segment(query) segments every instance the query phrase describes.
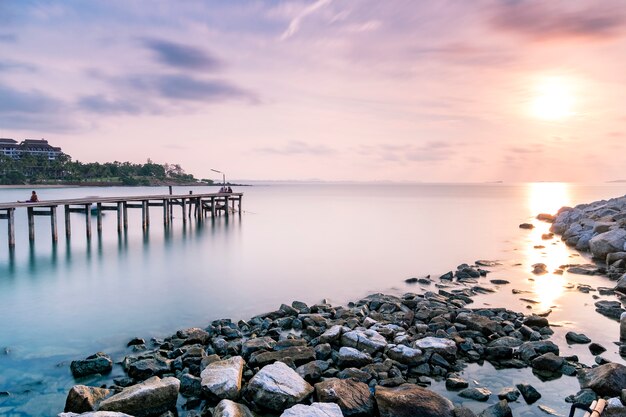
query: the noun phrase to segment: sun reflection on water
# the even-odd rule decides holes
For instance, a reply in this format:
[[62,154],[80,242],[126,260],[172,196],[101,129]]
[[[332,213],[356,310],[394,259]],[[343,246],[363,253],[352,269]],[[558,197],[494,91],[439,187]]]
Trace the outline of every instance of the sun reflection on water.
[[[552,307],[563,294],[567,280],[561,275],[555,273],[559,266],[570,263],[570,252],[566,246],[555,238],[551,239],[543,239],[542,235],[549,233],[550,224],[539,221],[533,221],[535,227],[528,235],[524,251],[526,264],[530,270],[535,263],[544,263],[547,267],[547,273],[543,275],[533,276],[533,286],[536,298],[541,303],[537,306],[544,310]],[[555,214],[563,206],[571,205],[571,199],[569,185],[565,183],[530,183],[528,187],[527,199],[529,211],[533,217],[541,213]],[[544,246],[542,249],[537,246]]]

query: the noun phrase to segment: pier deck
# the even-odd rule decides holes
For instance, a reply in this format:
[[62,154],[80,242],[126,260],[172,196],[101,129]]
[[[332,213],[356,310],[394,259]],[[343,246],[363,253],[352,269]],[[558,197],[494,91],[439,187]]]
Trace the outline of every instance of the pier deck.
[[156,195],[132,196],[97,197],[29,202],[0,203],[0,219],[8,220],[8,239],[10,248],[15,247],[15,212],[19,209],[26,209],[29,231],[29,241],[35,240],[34,216],[49,216],[51,223],[51,235],[54,242],[58,241],[57,222],[57,207],[64,206],[65,233],[67,237],[71,237],[71,226],[70,213],[76,212],[85,213],[85,228],[87,239],[91,237],[92,207],[97,217],[97,232],[102,233],[102,211],[117,211],[117,229],[119,233],[128,228],[128,209],[138,208],[142,210],[142,228],[147,228],[150,223],[150,207],[156,206],[163,207],[163,222],[166,226],[171,223],[173,216],[173,207],[180,206],[182,210],[182,219],[184,224],[193,215],[200,221],[209,213],[214,216],[223,214],[228,217],[229,212],[241,214],[241,205],[243,193],[204,193],[200,194]]

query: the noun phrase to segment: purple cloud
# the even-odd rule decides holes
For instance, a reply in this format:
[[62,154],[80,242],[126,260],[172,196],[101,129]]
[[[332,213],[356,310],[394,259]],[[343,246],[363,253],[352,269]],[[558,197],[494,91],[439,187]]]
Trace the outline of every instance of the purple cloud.
[[205,51],[199,48],[168,41],[156,39],[144,39],[144,45],[154,53],[158,61],[168,66],[180,69],[195,70],[214,70],[218,69],[222,66],[222,62]]

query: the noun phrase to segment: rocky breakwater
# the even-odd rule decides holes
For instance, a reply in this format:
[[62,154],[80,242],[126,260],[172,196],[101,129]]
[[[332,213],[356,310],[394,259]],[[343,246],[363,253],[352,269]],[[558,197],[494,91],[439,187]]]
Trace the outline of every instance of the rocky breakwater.
[[[479,273],[474,267],[463,265],[455,273],[445,274],[438,292],[408,293],[401,297],[377,294],[348,305],[336,307],[325,303],[309,306],[301,302],[283,305],[277,310],[245,321],[217,320],[206,327],[182,330],[164,340],[153,340],[146,344],[141,338],[129,342],[131,352],[113,366],[122,366],[127,374],[106,387],[74,386],[68,394],[64,417],[79,415],[109,417],[134,416],[256,416],[368,416],[395,417],[412,416],[433,417],[474,416],[470,410],[456,406],[448,399],[428,389],[434,380],[444,381],[452,399],[486,401],[493,395],[488,386],[473,386],[460,375],[468,363],[488,361],[498,369],[531,367],[536,375],[545,380],[564,375],[579,375],[588,399],[600,395],[614,396],[622,382],[620,365],[600,374],[579,363],[576,357],[562,357],[558,346],[548,340],[553,333],[546,318],[514,312],[503,308],[471,308],[472,298],[482,287],[468,287],[462,282]],[[497,393],[499,402],[486,408],[479,416],[512,416],[509,402],[522,397],[525,403],[534,404],[542,395],[524,380]],[[614,382],[611,388],[605,387],[607,378]]]

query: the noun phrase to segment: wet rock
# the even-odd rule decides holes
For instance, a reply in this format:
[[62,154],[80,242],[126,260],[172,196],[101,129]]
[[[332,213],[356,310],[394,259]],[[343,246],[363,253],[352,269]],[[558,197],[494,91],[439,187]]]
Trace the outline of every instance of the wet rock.
[[227,399],[219,401],[213,412],[212,417],[254,417],[253,413],[249,410],[247,406],[232,401]]
[[201,372],[201,383],[203,391],[220,399],[228,399],[233,400],[237,398],[241,389],[243,369],[245,363],[242,357],[236,356],[228,359],[211,363]]
[[85,386],[86,385],[75,385],[70,390],[67,397],[64,411],[67,412],[82,413],[90,411],[95,411],[99,402],[111,393],[111,390],[101,388]]
[[128,414],[119,412],[107,411],[96,411],[92,412],[87,412],[79,414],[72,412],[61,413],[56,416],[58,417],[79,417],[77,416],[84,417],[135,417]]
[[475,413],[469,409],[465,407],[455,407],[453,411],[453,413],[454,417],[476,417]]
[[195,328],[191,328],[180,330],[176,333],[176,337],[179,339],[176,343],[177,347],[188,345],[196,344],[207,345],[211,339],[211,337],[209,333],[203,329],[194,327]]
[[104,411],[114,411],[126,413],[138,417],[142,417],[161,413],[175,408],[180,386],[180,381],[175,378],[169,377],[162,379],[155,376],[139,384],[126,388],[121,392],[110,397],[102,401],[99,406],[99,410]]
[[447,389],[450,390],[454,391],[463,389],[469,387],[469,383],[465,380],[459,377],[449,377],[448,379],[447,377],[445,384]]
[[558,371],[565,362],[564,358],[558,356],[551,352],[548,352],[532,360],[531,365],[533,368],[541,371],[545,371],[554,372]]
[[607,396],[611,397],[620,395],[622,391],[626,386],[626,366],[615,363],[609,363],[590,369],[580,369],[578,377],[581,388],[590,388],[597,394],[601,396]]
[[618,281],[615,287],[614,286],[614,291],[624,294],[626,294],[626,274],[623,274]]
[[532,404],[541,398],[541,394],[530,384],[517,384],[516,386],[522,395],[527,404]]
[[139,380],[144,380],[154,376],[163,376],[163,375],[171,372],[172,368],[172,360],[165,358],[157,354],[156,355],[133,361],[128,365],[127,369],[128,375],[132,378]]
[[494,279],[490,280],[490,282],[495,285],[503,285],[510,284],[510,281],[502,279]]
[[453,406],[451,402],[445,398],[431,391],[413,384],[405,384],[394,388],[376,387],[375,396],[379,411],[380,417],[453,417]]
[[508,347],[512,348],[517,347],[523,344],[524,342],[520,339],[510,336],[505,336],[500,338],[496,339],[489,343],[489,347]]
[[532,265],[533,271],[532,269],[533,274],[540,275],[547,273],[547,267],[545,264],[541,263],[537,263]]
[[372,415],[374,408],[374,399],[368,386],[364,383],[348,379],[342,380],[343,379],[332,378],[315,385],[315,393],[319,401],[324,402],[336,403],[340,408],[344,416],[349,417],[359,417]]
[[341,336],[341,342],[343,346],[351,347],[371,354],[381,351],[388,345],[386,339],[374,330],[369,329],[364,331],[356,330],[347,332]]
[[479,388],[473,387],[471,388],[467,388],[461,391],[458,395],[464,398],[472,399],[473,400],[483,402],[488,400],[492,392],[485,388]]
[[566,333],[565,337],[567,342],[571,344],[586,344],[591,342],[591,338],[590,340],[586,335],[577,333],[571,331]]
[[339,340],[343,331],[343,326],[339,325],[335,325],[333,326],[327,330],[319,337],[320,343],[333,343]]
[[535,226],[533,224],[527,223],[523,223],[519,225],[520,230],[521,229],[525,229],[529,230],[534,229]]
[[536,357],[546,353],[551,352],[558,356],[559,354],[559,349],[557,345],[550,341],[533,341],[529,342],[525,342],[518,348],[517,353],[522,360],[528,362]]
[[508,401],[502,400],[497,403],[487,408],[482,412],[480,413],[478,417],[513,417],[512,411],[508,404]]
[[547,318],[536,315],[532,315],[527,317],[523,320],[523,324],[530,327],[545,327],[549,326],[549,322]]
[[90,356],[83,360],[72,361],[70,365],[71,372],[75,378],[78,378],[95,374],[104,374],[109,373],[112,369],[112,360],[108,355],[102,352],[99,352]]
[[132,339],[127,343],[127,347],[141,345],[145,345],[145,340],[137,337]]
[[498,328],[498,324],[494,321],[484,316],[476,314],[468,313],[462,313],[457,316],[456,321],[465,325],[468,329],[473,330],[479,331],[488,336],[496,332]]
[[252,338],[245,341],[242,346],[242,356],[245,358],[249,358],[251,354],[260,350],[265,350],[269,351],[273,349],[276,344],[276,341],[270,337],[264,336],[265,337]]
[[537,221],[538,220],[547,222],[552,223],[556,220],[556,216],[546,213],[541,213],[536,216]]
[[200,378],[187,373],[180,376],[179,379],[181,383],[180,386],[180,391],[181,395],[188,397],[200,397],[202,390],[201,378]]
[[606,348],[605,348],[601,345],[597,343],[592,343],[589,345],[589,349],[592,354],[592,355],[596,356],[601,354],[607,350]]
[[249,401],[253,402],[258,406],[271,410],[277,411],[281,411],[298,403],[310,396],[314,388],[310,385],[293,370],[280,361],[264,367],[251,379],[245,391],[244,395]]
[[605,316],[613,319],[618,320],[623,312],[626,312],[622,307],[620,302],[616,301],[601,300],[595,303],[596,311],[601,314]]
[[314,403],[309,406],[300,404],[294,406],[284,411],[281,415],[281,417],[343,417],[341,410],[338,405],[331,403]]
[[323,372],[327,370],[330,366],[328,362],[320,360],[316,360],[300,366],[296,368],[296,372],[304,379],[309,383],[314,382],[318,380],[322,377]]
[[568,396],[564,401],[571,403],[577,403],[589,406],[591,403],[597,399],[597,395],[590,389],[583,389],[575,395]]
[[626,230],[622,229],[615,229],[602,233],[601,233],[593,237],[589,242],[590,250],[594,257],[598,259],[605,260],[608,254],[614,252],[620,252],[624,250],[624,245],[626,242]]
[[509,402],[513,402],[518,400],[520,393],[516,388],[512,387],[506,387],[501,390],[498,394],[498,398],[501,400],[505,400]]
[[435,352],[445,356],[456,356],[457,350],[456,343],[452,340],[444,338],[434,337],[428,337],[421,338],[414,342],[414,347],[418,348],[422,350],[426,350]]

